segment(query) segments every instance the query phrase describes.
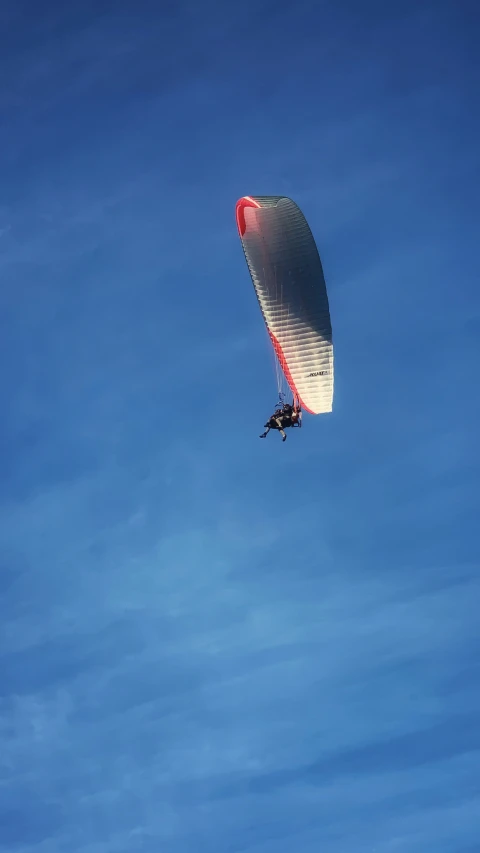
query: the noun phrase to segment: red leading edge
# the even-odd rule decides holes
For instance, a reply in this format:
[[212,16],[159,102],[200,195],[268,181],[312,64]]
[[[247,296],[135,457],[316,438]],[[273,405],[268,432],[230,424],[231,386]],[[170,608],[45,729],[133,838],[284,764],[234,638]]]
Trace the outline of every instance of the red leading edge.
[[236,205],[236,218],[238,230],[241,237],[245,234],[246,229],[246,225],[244,209],[247,207],[260,208],[261,206],[260,204],[250,197],[247,196],[240,198]]
[[[314,413],[304,404],[296,388],[287,362],[281,347],[278,341],[267,325],[267,329],[276,355],[292,392],[294,396],[294,404],[300,404],[302,409],[312,414]],[[245,196],[238,200],[236,206],[236,220],[239,233],[242,239],[246,231],[245,208],[248,207],[260,209],[261,205],[249,196]]]

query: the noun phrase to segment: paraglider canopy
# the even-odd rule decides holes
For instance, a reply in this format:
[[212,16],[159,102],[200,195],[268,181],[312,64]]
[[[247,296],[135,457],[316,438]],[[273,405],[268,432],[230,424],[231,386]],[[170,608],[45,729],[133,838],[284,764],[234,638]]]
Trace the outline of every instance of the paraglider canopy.
[[291,199],[281,196],[245,196],[236,203],[236,222],[254,287],[277,361],[277,381],[280,400],[284,391],[285,380],[293,395],[294,402],[313,415],[332,411],[334,374],[332,332],[328,299],[322,265],[312,233],[301,211]]

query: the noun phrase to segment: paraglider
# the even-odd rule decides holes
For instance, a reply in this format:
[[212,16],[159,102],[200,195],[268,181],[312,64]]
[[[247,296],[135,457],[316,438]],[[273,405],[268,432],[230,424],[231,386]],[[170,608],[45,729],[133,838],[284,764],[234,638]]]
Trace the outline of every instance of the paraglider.
[[265,425],[266,431],[260,435],[260,438],[265,438],[270,430],[276,428],[280,433],[284,442],[287,436],[284,430],[289,427],[301,427],[301,410],[296,403],[291,404],[285,403],[281,408],[277,408]]
[[[276,360],[279,406],[267,423],[263,439],[270,429],[278,429],[285,441],[285,427],[300,426],[302,410],[315,415],[332,411],[334,377],[332,331],[327,290],[321,261],[312,233],[302,212],[290,198],[279,196],[245,196],[236,203],[236,221],[248,267]],[[293,419],[285,409],[285,397],[289,390],[293,397],[292,405],[286,404],[294,415]]]

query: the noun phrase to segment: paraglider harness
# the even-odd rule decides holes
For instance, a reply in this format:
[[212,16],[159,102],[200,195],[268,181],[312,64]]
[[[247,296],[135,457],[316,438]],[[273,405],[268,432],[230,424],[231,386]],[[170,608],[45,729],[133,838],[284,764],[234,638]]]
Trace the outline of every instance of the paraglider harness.
[[278,430],[282,436],[284,442],[286,439],[285,428],[301,427],[302,423],[301,419],[302,413],[300,404],[295,399],[291,405],[284,402],[284,395],[279,393],[279,400],[273,415],[269,419],[265,425],[266,431],[259,437],[264,438],[268,433],[272,429]]
[[[279,393],[279,397],[273,417],[281,418],[284,426],[291,427],[301,427],[302,423],[302,409],[297,397],[295,396],[291,404],[286,403],[284,393]],[[285,420],[290,421],[290,423],[285,423]]]

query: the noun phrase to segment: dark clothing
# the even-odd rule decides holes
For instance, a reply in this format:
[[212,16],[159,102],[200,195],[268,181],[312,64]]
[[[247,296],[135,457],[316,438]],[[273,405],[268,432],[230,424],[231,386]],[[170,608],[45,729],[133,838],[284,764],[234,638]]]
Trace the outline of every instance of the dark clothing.
[[284,430],[291,427],[300,426],[300,410],[289,404],[284,404],[281,409],[277,408],[265,425],[266,431],[259,437],[264,438],[272,428],[273,429],[278,430],[282,436],[282,440],[285,441],[287,437]]

